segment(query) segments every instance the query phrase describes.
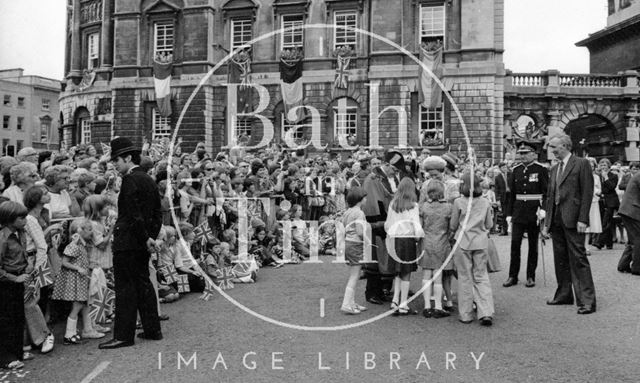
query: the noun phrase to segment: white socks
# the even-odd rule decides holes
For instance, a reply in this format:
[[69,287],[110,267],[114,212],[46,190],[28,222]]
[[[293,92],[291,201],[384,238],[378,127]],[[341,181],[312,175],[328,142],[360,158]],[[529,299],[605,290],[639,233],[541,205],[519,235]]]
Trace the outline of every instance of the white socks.
[[68,316],[67,321],[65,334],[65,338],[70,338],[75,335],[77,334],[77,319],[73,319],[69,317]]
[[393,281],[393,295],[392,302],[396,302],[395,303],[399,302],[400,296],[400,278],[396,276]]
[[406,308],[407,306],[408,295],[410,283],[410,281],[400,281],[400,305],[398,306]]
[[422,287],[427,286],[424,290],[423,292],[424,306],[425,309],[430,309],[431,307],[431,296],[432,288],[431,283],[433,282],[429,279],[423,279],[422,282]]
[[435,309],[440,310],[442,310],[442,302],[443,288],[442,284],[435,284],[433,289],[434,291],[434,295]]

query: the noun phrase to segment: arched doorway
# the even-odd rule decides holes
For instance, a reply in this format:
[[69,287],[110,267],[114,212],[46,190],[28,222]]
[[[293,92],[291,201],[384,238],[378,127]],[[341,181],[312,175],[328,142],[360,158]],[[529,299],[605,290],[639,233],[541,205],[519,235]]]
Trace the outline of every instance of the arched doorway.
[[573,145],[573,154],[582,157],[589,156],[597,159],[608,158],[613,162],[619,159],[619,149],[615,137],[615,127],[610,121],[600,115],[592,114],[585,114],[569,122],[564,129],[566,134],[571,137]]

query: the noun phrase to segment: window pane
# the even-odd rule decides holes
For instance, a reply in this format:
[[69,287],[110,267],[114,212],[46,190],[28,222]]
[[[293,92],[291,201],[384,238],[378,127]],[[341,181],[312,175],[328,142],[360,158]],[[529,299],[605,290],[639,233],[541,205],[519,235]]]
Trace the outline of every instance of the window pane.
[[153,114],[152,123],[152,140],[168,137],[166,138],[171,138],[171,134],[170,117],[162,117],[158,112],[157,114],[157,109],[154,108],[152,114]]
[[445,24],[444,17],[445,15],[444,6],[421,6],[421,37],[444,37]]
[[162,21],[154,24],[155,29],[154,34],[155,35],[154,42],[154,57],[159,54],[163,55],[172,54],[173,50],[174,40],[174,27],[172,21]]
[[252,21],[249,19],[236,19],[232,21],[232,40],[231,45],[232,51],[239,47],[251,41],[252,37]]
[[338,138],[338,137],[342,136],[346,138],[351,141],[350,144],[354,144],[353,143],[357,137],[357,107],[338,108],[333,109],[335,110],[334,127],[334,137]]
[[336,12],[334,16],[334,23],[335,27],[334,32],[334,47],[336,48],[340,46],[351,46],[354,50],[356,47],[356,32],[347,28],[357,28],[357,14],[354,12]]
[[283,30],[282,37],[282,49],[288,48],[299,47],[303,46],[303,15],[288,15],[282,17],[282,26]]
[[433,109],[425,108],[420,104],[420,120],[419,124],[420,128],[420,146],[439,146],[444,145],[444,108],[443,106]]

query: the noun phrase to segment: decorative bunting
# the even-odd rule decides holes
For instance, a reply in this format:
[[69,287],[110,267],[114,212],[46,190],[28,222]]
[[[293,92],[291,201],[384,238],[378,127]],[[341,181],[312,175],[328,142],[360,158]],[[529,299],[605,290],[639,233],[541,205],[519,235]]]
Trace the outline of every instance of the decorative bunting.
[[190,292],[190,289],[187,275],[178,275],[176,280],[178,293],[186,293]]
[[231,267],[225,267],[216,271],[216,278],[218,282],[221,289],[226,290],[234,288],[233,279],[236,277]]
[[350,57],[344,56],[337,56],[337,64],[336,75],[334,83],[334,88],[341,89],[346,89],[348,86],[348,69],[350,62]]
[[439,39],[436,43],[422,44],[420,50],[421,61],[433,74],[433,76],[421,66],[420,70],[419,93],[419,101],[424,108],[433,109],[441,107],[442,101],[442,90],[433,77],[442,78],[443,73],[442,64],[442,60],[443,46]]
[[153,63],[154,85],[156,100],[159,114],[164,117],[169,117],[172,113],[170,99],[171,94],[170,89],[172,66],[172,54],[157,54]]
[[279,65],[280,73],[282,98],[285,109],[285,118],[291,123],[296,123],[304,118],[304,109],[300,108],[296,110],[295,117],[289,120],[289,110],[295,107],[303,105],[303,87],[302,74],[303,64],[301,50],[287,50],[283,51]]
[[238,97],[237,112],[244,113],[250,112],[252,107],[251,64],[251,59],[248,53],[244,51],[242,51],[229,61],[228,68],[228,82],[234,84],[239,84],[238,91]]

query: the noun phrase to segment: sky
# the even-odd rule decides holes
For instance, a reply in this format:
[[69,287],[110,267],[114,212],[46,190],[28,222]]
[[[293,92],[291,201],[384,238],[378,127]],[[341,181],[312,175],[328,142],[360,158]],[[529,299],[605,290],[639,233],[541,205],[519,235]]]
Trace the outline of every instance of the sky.
[[[505,0],[505,47],[504,60],[506,68],[516,72],[538,72],[550,69],[557,69],[564,73],[586,73],[589,69],[589,57],[587,49],[576,47],[575,43],[605,27],[607,18],[606,0]],[[58,79],[63,79],[65,45],[64,40],[66,16],[66,0],[0,0],[0,69],[20,67],[25,70],[25,74],[38,75]]]

